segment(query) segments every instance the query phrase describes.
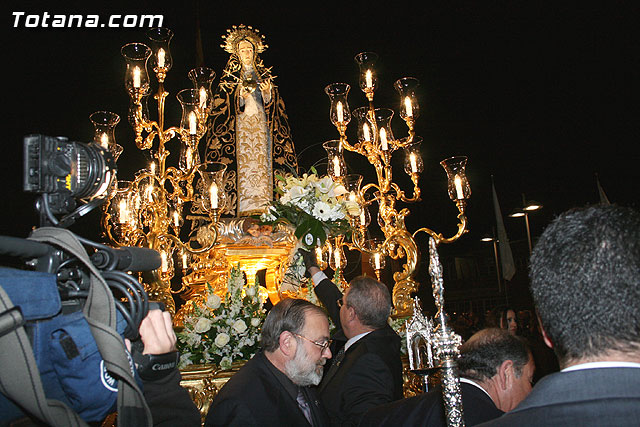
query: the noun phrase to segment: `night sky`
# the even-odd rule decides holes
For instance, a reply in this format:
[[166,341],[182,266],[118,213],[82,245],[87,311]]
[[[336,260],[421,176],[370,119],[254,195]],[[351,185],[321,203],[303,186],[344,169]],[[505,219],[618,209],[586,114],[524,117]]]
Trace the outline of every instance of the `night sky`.
[[[38,225],[32,195],[22,193],[22,137],[31,133],[64,136],[88,143],[93,136],[89,115],[98,110],[116,111],[122,118],[115,136],[124,151],[118,163],[120,178],[126,179],[145,164],[146,154],[136,148],[126,116],[129,101],[123,85],[124,64],[119,47],[133,41],[146,42],[145,29],[14,28],[12,12],[63,14],[164,14],[164,26],[176,32],[171,44],[174,66],[166,81],[168,126],[179,124],[180,110],[175,94],[190,85],[186,72],[198,65],[210,66],[219,75],[229,55],[220,48],[221,37],[231,25],[249,24],[265,35],[269,49],[261,55],[265,65],[271,66],[286,107],[301,167],[307,168],[326,155],[320,144],[339,135],[329,120],[329,101],[323,88],[334,81],[352,84],[349,102],[352,109],[366,104],[358,85],[358,69],[352,58],[361,51],[378,52],[380,88],[376,95],[375,106],[397,108],[398,101],[392,85],[400,77],[411,76],[420,79],[420,113],[415,132],[423,138],[422,154],[426,166],[421,181],[423,201],[410,207],[409,229],[428,226],[447,235],[455,233],[457,210],[446,194],[446,178],[438,162],[453,155],[468,155],[468,174],[473,192],[468,209],[471,232],[455,245],[461,250],[474,244],[495,225],[491,193],[492,175],[504,214],[521,205],[523,196],[541,202],[545,208],[531,217],[531,231],[534,238],[554,216],[571,207],[597,203],[596,173],[611,202],[637,207],[640,203],[638,129],[638,13],[635,2],[443,2],[439,5],[423,2],[314,2],[291,9],[277,2],[225,2],[184,0],[165,7],[161,2],[142,1],[96,6],[46,2],[5,4],[4,73],[3,91],[5,111],[1,167],[5,185],[0,233],[25,238],[32,226]],[[97,214],[80,219],[71,229],[83,235],[97,235]],[[510,240],[526,239],[524,221],[504,218]],[[352,172],[373,173],[356,155],[346,156]],[[395,136],[406,136],[404,123],[397,116],[394,121]],[[196,47],[198,25],[200,31],[204,63],[198,61]],[[175,162],[179,147],[174,141],[168,147]],[[394,176],[405,177],[400,166]],[[150,104],[151,116],[155,119],[155,105]]]

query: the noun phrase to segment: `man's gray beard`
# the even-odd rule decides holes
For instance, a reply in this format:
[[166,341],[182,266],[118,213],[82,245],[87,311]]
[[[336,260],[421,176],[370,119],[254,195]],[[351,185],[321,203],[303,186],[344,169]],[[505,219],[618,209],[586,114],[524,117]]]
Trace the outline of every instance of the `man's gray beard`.
[[308,355],[301,342],[299,344],[293,359],[284,363],[285,373],[290,380],[295,384],[299,386],[303,386],[318,385],[322,378],[323,367],[320,367],[320,372],[316,372],[317,365],[313,362],[309,367]]

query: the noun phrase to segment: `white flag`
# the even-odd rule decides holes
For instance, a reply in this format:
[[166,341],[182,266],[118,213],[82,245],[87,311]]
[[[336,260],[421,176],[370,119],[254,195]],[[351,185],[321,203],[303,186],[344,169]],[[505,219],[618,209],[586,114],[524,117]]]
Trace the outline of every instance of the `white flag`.
[[597,186],[600,202],[600,204],[606,205],[610,205],[610,202],[607,197],[602,187],[601,186],[598,175],[596,173],[596,180]]
[[497,235],[499,243],[500,254],[503,278],[506,280],[511,280],[514,275],[516,270],[511,249],[504,224],[495,188],[492,180],[493,200],[496,219]]

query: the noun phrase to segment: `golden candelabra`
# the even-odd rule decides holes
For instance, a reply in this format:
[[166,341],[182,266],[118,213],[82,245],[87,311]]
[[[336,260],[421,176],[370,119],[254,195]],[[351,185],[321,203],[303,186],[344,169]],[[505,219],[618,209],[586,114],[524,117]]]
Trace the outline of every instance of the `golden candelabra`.
[[[179,126],[165,128],[165,104],[168,93],[164,87],[165,77],[173,65],[169,46],[173,33],[164,27],[148,31],[149,46],[141,43],[131,43],[122,47],[121,52],[126,62],[125,87],[130,97],[129,121],[134,130],[136,146],[142,150],[149,150],[151,161],[148,167],[137,172],[132,182],[119,180],[105,208],[102,223],[105,234],[115,245],[148,247],[160,251],[162,266],[143,279],[150,297],[163,302],[171,312],[175,312],[170,283],[175,271],[174,258],[180,263],[184,273],[188,268],[190,257],[208,252],[216,242],[219,215],[225,204],[225,195],[222,191],[225,165],[218,163],[200,163],[198,144],[205,132],[207,118],[211,110],[211,85],[216,73],[206,66],[191,70],[188,75],[194,87],[180,91],[176,96],[182,107],[182,116]],[[181,237],[186,204],[196,204],[202,211],[207,212],[211,221],[208,228],[213,237],[207,247],[193,247],[190,241],[182,242]],[[97,118],[95,139],[107,147],[116,147],[113,137],[113,128],[118,120],[111,120],[112,128],[104,123],[115,114],[107,113]],[[147,110],[147,98],[152,91],[147,67],[151,68],[158,84],[154,98],[157,103],[157,121],[150,120]],[[167,167],[167,157],[171,154],[167,147],[176,138],[180,145],[178,167]],[[199,191],[194,191],[194,180],[197,171],[200,176]]]
[[[352,235],[350,241],[341,236],[331,242],[331,247],[325,247],[323,253],[341,254],[343,246],[369,255],[371,263],[379,279],[387,256],[396,259],[406,259],[402,271],[394,273],[393,301],[395,309],[394,316],[403,317],[411,315],[412,305],[411,294],[419,288],[414,276],[419,260],[415,235],[425,231],[437,244],[454,242],[468,230],[465,212],[466,201],[472,193],[465,172],[467,157],[452,157],[441,162],[448,178],[448,192],[458,209],[458,232],[449,238],[426,227],[421,228],[412,233],[405,227],[405,219],[410,213],[408,208],[397,209],[398,202],[413,203],[421,201],[421,193],[418,181],[424,165],[420,153],[421,137],[415,135],[414,129],[415,121],[419,115],[419,106],[416,91],[419,81],[409,76],[395,81],[394,87],[400,95],[399,114],[408,128],[408,136],[401,138],[395,138],[391,125],[394,111],[387,108],[375,108],[374,97],[378,84],[375,66],[378,56],[370,51],[356,55],[355,60],[359,67],[359,87],[364,93],[369,105],[350,111],[347,98],[351,87],[345,83],[333,83],[324,88],[331,101],[330,120],[338,130],[339,139],[325,142],[324,147],[328,155],[328,174],[343,184],[348,191],[348,196],[359,203],[361,210],[360,216],[351,217]],[[377,181],[362,185],[362,176],[346,174],[345,150],[364,156],[375,169]],[[393,179],[391,161],[393,153],[400,150],[404,151],[404,170],[409,176],[413,184],[413,195],[407,195]],[[368,228],[371,222],[369,208],[375,203],[378,207],[378,223],[385,238],[378,240],[368,239]],[[353,116],[357,121],[357,143],[347,141],[346,130]],[[338,260],[337,268],[344,267],[344,256],[328,257]]]

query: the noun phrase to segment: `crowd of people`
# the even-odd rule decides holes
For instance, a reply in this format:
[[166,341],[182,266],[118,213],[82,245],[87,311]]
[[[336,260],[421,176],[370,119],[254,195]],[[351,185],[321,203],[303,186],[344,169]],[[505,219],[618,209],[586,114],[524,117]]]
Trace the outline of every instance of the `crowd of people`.
[[[628,208],[602,205],[566,211],[548,226],[536,244],[530,260],[530,280],[536,316],[500,306],[463,342],[458,362],[464,424],[469,425],[496,426],[640,426],[640,213]],[[393,306],[387,286],[365,275],[352,280],[343,294],[318,267],[312,253],[304,252],[304,260],[316,294],[327,311],[303,299],[283,299],[270,309],[262,328],[261,351],[248,361],[222,388],[211,403],[204,425],[208,426],[378,426],[404,425],[445,426],[446,414],[440,386],[413,398],[402,397],[401,339],[387,323]],[[180,386],[178,371],[144,391],[158,425],[201,425],[197,410]],[[153,312],[140,330],[146,351],[156,355],[175,351],[175,336],[166,314]],[[554,351],[556,367],[543,366],[539,352],[541,343]],[[330,336],[329,317],[337,328]]]

